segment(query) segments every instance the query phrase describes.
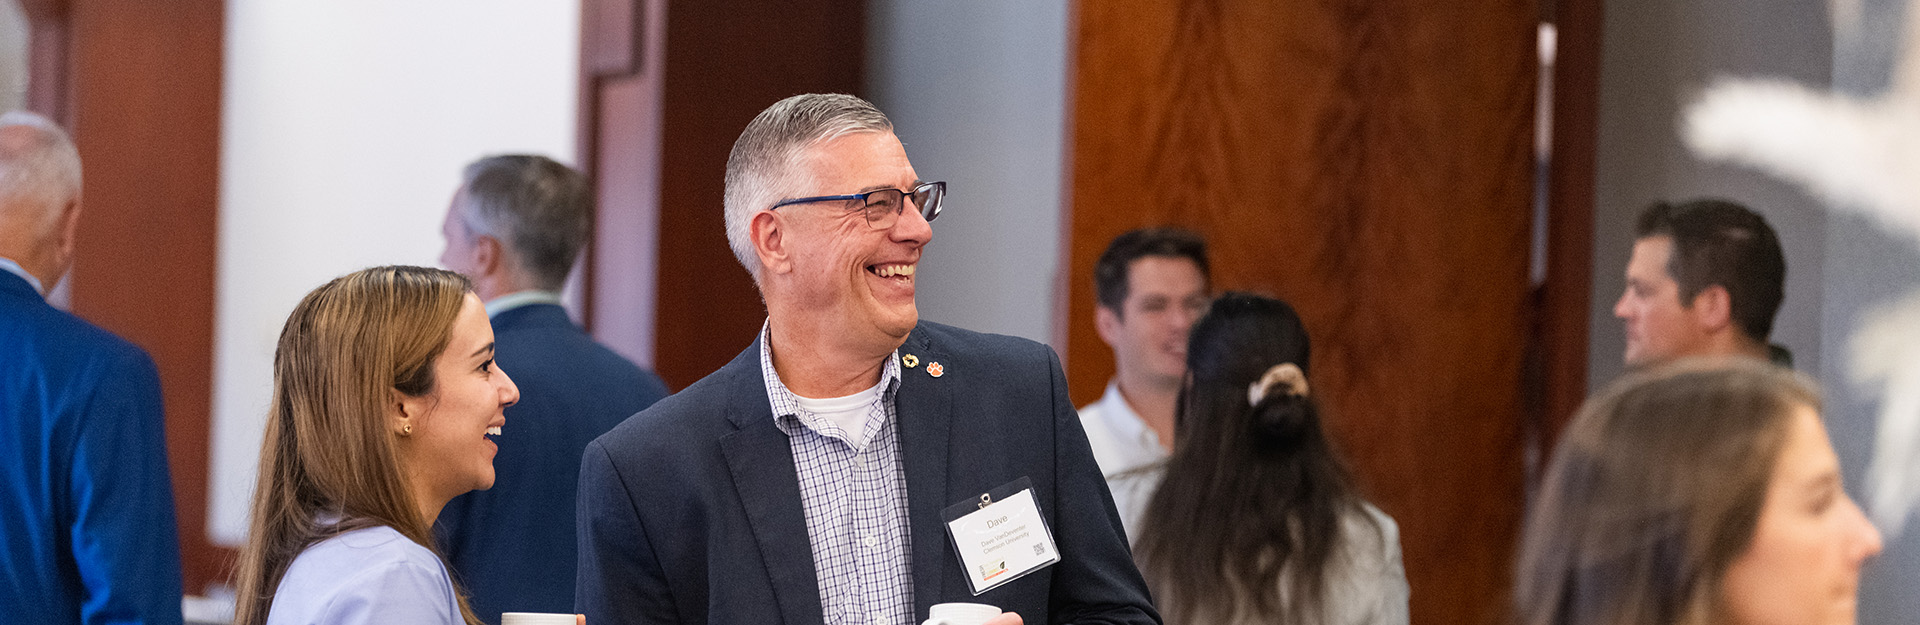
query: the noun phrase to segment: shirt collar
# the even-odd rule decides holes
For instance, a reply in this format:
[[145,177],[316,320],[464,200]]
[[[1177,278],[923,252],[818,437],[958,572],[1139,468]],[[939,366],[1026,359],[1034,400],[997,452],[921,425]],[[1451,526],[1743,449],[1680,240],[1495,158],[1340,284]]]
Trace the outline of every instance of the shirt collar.
[[1110,381],[1103,396],[1099,401],[1102,406],[1101,413],[1108,425],[1127,440],[1139,443],[1144,447],[1149,445],[1156,449],[1161,449],[1157,433],[1147,427],[1143,420],[1131,406],[1121,391],[1116,377]]
[[[770,323],[764,322],[759,336],[760,354],[763,377],[766,385],[773,414],[778,424],[783,417],[795,416],[799,409],[796,397],[778,376],[771,359],[770,334]],[[883,401],[891,402],[893,395],[899,387],[901,367],[897,348],[887,359],[883,368],[884,389],[882,393]]]
[[32,275],[16,262],[11,259],[4,257],[0,257],[0,269],[15,274],[22,278],[33,288],[35,292],[44,295],[44,290],[41,281]]
[[508,311],[525,306],[539,304],[551,304],[560,305],[562,301],[558,293],[541,290],[528,290],[503,295],[485,303],[484,307],[490,319]]

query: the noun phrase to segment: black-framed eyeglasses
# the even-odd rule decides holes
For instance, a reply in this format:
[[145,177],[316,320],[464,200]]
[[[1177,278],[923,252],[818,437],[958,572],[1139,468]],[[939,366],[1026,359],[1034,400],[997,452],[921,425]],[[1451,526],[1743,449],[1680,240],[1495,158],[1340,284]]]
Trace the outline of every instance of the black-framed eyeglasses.
[[910,199],[925,220],[931,222],[939,216],[946,185],[943,180],[919,184],[910,192],[895,188],[882,189],[856,194],[808,197],[779,201],[768,210],[796,204],[836,201],[848,202],[847,210],[862,210],[867,221],[873,228],[884,230],[893,227],[904,210],[906,201]]

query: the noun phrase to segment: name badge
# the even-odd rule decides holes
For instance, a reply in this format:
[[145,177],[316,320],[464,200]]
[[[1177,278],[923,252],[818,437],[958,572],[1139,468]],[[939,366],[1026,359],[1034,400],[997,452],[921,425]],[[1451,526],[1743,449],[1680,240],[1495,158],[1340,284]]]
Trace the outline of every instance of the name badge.
[[952,543],[965,570],[973,595],[979,595],[991,589],[1058,562],[1060,557],[1046,522],[1037,506],[1029,478],[1023,477],[1011,483],[981,494],[977,498],[948,507],[943,513]]

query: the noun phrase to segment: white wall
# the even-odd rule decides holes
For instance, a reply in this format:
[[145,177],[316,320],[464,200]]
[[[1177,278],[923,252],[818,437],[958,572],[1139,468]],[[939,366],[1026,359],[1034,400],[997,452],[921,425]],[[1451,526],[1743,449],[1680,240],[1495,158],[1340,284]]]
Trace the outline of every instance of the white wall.
[[0,112],[21,108],[24,104],[29,77],[30,27],[18,0],[0,0]]
[[933,225],[934,235],[916,277],[921,318],[981,331],[1014,335],[1049,343],[1056,337],[1055,298],[1065,283],[1060,270],[1065,185],[1063,152],[1066,108],[1069,6],[1064,0],[969,0],[961,2],[920,2],[912,0],[876,0],[869,5],[868,95],[892,120],[920,177],[950,183],[945,212]]
[[570,162],[574,154],[579,35],[579,2],[543,0],[335,0],[327,2],[229,1],[223,115],[210,523],[211,539],[229,546],[243,541],[271,380],[271,358],[280,327],[300,296],[337,275],[379,264],[434,264],[442,248],[440,220],[464,164],[486,154],[532,151]]

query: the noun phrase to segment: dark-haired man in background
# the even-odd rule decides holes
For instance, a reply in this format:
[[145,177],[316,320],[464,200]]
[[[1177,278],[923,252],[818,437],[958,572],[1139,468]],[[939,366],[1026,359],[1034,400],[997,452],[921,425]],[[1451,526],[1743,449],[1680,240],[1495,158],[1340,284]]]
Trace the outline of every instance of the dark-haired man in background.
[[494,463],[498,478],[491,489],[458,496],[441,511],[438,534],[449,566],[471,592],[474,611],[491,623],[504,611],[572,613],[576,562],[575,500],[580,454],[589,441],[666,395],[662,380],[594,341],[570,320],[557,295],[587,238],[592,214],[592,189],[579,172],[542,156],[509,155],[484,158],[467,166],[442,228],[447,244],[441,264],[469,276],[490,317],[496,339],[496,360],[521,388],[520,401],[509,408]]
[[1791,354],[1767,341],[1783,296],[1785,260],[1776,234],[1763,217],[1738,204],[1720,199],[1700,199],[1676,204],[1657,203],[1644,210],[1636,225],[1636,239],[1626,273],[1626,288],[1614,308],[1614,315],[1625,322],[1626,340],[1624,359],[1629,367],[1647,366],[1687,356],[1716,355],[1745,355],[1791,366]]
[[1079,415],[1098,464],[1107,479],[1118,510],[1129,532],[1152,490],[1150,484],[1120,476],[1167,458],[1173,444],[1175,403],[1185,376],[1188,333],[1209,304],[1210,275],[1204,240],[1193,232],[1170,228],[1148,228],[1129,231],[1113,239],[1095,266],[1096,325],[1099,336],[1114,350],[1116,372],[1101,399],[1079,409]]

